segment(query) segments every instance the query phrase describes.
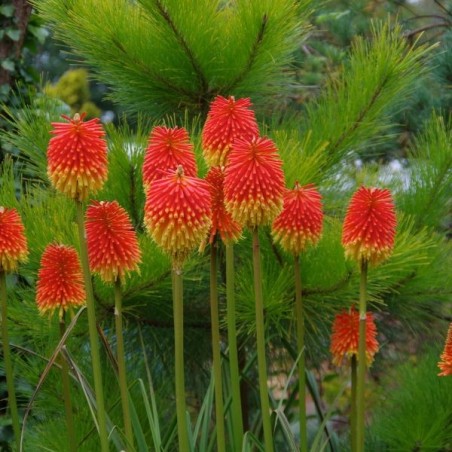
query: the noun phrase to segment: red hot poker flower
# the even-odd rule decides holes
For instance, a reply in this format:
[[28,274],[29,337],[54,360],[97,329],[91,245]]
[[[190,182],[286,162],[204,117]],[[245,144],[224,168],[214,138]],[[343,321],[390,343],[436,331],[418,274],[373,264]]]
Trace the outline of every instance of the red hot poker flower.
[[[344,357],[350,358],[354,356],[358,357],[359,325],[359,314],[352,305],[350,311],[345,311],[336,315],[333,324],[330,350],[333,356],[333,363],[338,366],[342,363]],[[374,356],[380,347],[376,338],[377,332],[376,326],[373,317],[372,313],[366,313],[366,359],[368,367],[373,362]]]
[[273,223],[272,231],[275,242],[280,242],[281,246],[287,251],[295,255],[299,255],[309,244],[315,245],[319,241],[322,230],[323,214],[322,209],[321,196],[313,184],[302,187],[296,182],[293,190],[285,190],[283,209]]
[[249,98],[236,99],[231,95],[227,99],[221,96],[217,96],[211,104],[210,108],[202,133],[202,146],[205,159],[209,166],[218,166],[225,165],[228,154],[231,149],[233,142],[238,138],[249,140],[259,135],[259,131],[254,112],[250,109],[251,103]]
[[388,258],[392,252],[394,245],[396,218],[394,205],[389,190],[385,189],[371,188],[361,187],[353,196],[349,205],[344,222],[342,238],[342,243],[345,249],[346,257],[355,259],[359,262],[365,260],[375,265]]
[[87,243],[90,267],[93,272],[98,273],[103,281],[109,283],[117,280],[124,281],[127,273],[138,269],[138,265],[141,256],[137,240],[136,235],[127,212],[116,201],[110,202],[99,202],[95,201],[87,208],[86,215],[86,225]]
[[105,133],[98,118],[83,122],[85,115],[75,114],[72,119],[63,115],[69,123],[52,123],[53,128],[51,132],[54,136],[50,140],[47,151],[48,165],[48,175],[53,186],[59,191],[79,201],[87,199],[89,192],[99,190],[103,185],[107,177],[107,145],[104,137]]
[[447,336],[443,353],[441,355],[441,361],[437,364],[441,371],[438,375],[441,376],[452,376],[452,323],[450,323]]
[[147,193],[145,208],[144,221],[146,228],[156,243],[173,258],[173,262],[176,268],[180,267],[184,260],[193,249],[199,246],[207,234],[211,226],[211,199],[208,183],[203,180],[185,175],[181,165],[177,170],[163,178],[154,181],[150,186]]
[[16,209],[11,208],[7,208],[0,206],[0,271],[9,272],[14,271],[18,268],[18,263],[26,261],[28,250],[26,238],[24,232],[24,228],[19,214]]
[[232,219],[230,213],[226,210],[224,202],[224,192],[223,188],[224,184],[224,171],[219,167],[212,167],[207,174],[205,179],[209,184],[212,202],[212,226],[210,236],[210,243],[212,243],[216,234],[219,233],[223,242],[228,243],[235,242],[240,238],[242,230],[241,225]]
[[226,208],[231,214],[233,219],[243,225],[251,227],[267,224],[271,222],[281,210],[283,202],[283,194],[285,189],[282,162],[277,153],[277,149],[272,140],[265,138],[256,138],[251,141],[237,139],[229,155],[228,164],[225,171],[224,190]]
[[186,129],[177,127],[171,128],[159,126],[153,128],[150,135],[144,159],[143,168],[143,184],[146,189],[154,179],[163,177],[168,170],[176,170],[178,165],[182,165],[187,176],[195,177],[197,173],[196,163],[192,145],[189,140],[189,135]]
[[76,307],[84,304],[86,297],[81,266],[76,250],[70,246],[54,244],[50,244],[46,248],[42,256],[38,275],[36,299],[38,308],[41,314],[58,309],[66,310],[71,307]]

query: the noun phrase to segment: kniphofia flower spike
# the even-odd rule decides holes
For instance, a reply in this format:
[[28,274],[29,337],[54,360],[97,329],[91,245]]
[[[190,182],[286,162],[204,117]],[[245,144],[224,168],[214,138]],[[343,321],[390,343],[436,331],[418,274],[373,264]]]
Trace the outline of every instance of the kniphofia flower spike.
[[[336,315],[333,323],[330,350],[333,356],[333,363],[338,366],[342,364],[344,357],[350,358],[355,355],[358,359],[359,316],[359,314],[352,305],[350,311],[344,311]],[[377,334],[377,329],[371,312],[366,313],[366,356],[367,366],[373,362],[374,356],[380,347],[376,338]]]
[[346,257],[354,259],[359,262],[364,260],[375,265],[388,258],[392,252],[394,245],[396,222],[395,208],[389,190],[385,189],[360,187],[353,196],[349,205],[344,222],[342,238],[342,243],[345,249],[345,253]]
[[144,222],[148,231],[156,243],[173,258],[174,267],[180,267],[185,259],[192,250],[198,247],[207,234],[211,226],[211,198],[208,183],[198,178],[186,176],[182,166],[179,166],[176,171],[170,173],[166,176],[153,182],[148,189],[145,207]]
[[54,136],[50,140],[47,151],[48,165],[48,176],[53,186],[59,191],[79,201],[87,199],[89,192],[98,191],[103,185],[107,177],[107,144],[104,138],[105,133],[102,126],[97,118],[84,122],[85,113],[81,115],[75,114],[72,119],[63,115],[68,123],[52,123],[53,128],[51,132]]
[[28,250],[26,238],[24,232],[24,227],[18,212],[13,208],[7,208],[0,206],[0,271],[11,272],[16,270],[20,262],[25,262],[28,255]]
[[118,279],[123,282],[128,272],[137,270],[141,255],[137,240],[136,235],[127,212],[115,201],[110,202],[100,201],[102,202],[95,201],[87,208],[86,215],[86,226],[87,242],[90,268],[93,272],[98,273],[103,281],[109,283],[113,283]]
[[205,124],[202,133],[202,146],[205,159],[209,166],[220,166],[225,165],[228,155],[235,140],[238,138],[249,140],[259,135],[259,131],[254,112],[250,109],[251,103],[249,98],[244,98],[236,100],[232,95],[227,98],[218,95],[211,104]]
[[86,297],[81,266],[77,252],[73,247],[59,244],[50,244],[46,248],[42,256],[38,274],[36,300],[38,309],[42,314],[56,310],[66,310],[72,307],[77,307],[84,304]]
[[152,129],[145,154],[143,165],[143,184],[146,189],[153,180],[164,176],[168,170],[175,171],[179,164],[183,166],[184,172],[187,176],[195,177],[197,173],[197,167],[193,150],[193,146],[190,142],[189,135],[186,129],[177,127],[169,128],[161,126],[157,126]]
[[225,172],[224,188],[225,204],[233,219],[239,223],[251,228],[261,225],[269,224],[282,209],[283,201],[283,194],[285,189],[282,162],[278,155],[276,147],[272,140],[265,138],[255,138],[249,141],[239,139],[235,141],[229,156]]
[[293,190],[285,190],[283,209],[273,223],[272,230],[273,237],[276,243],[280,243],[283,248],[288,252],[294,255],[299,255],[309,245],[315,245],[319,240],[322,232],[323,214],[322,210],[321,195],[312,183],[303,187],[296,182]]
[[452,323],[450,323],[447,336],[443,353],[441,355],[441,361],[437,364],[441,371],[438,375],[441,376],[452,376]]

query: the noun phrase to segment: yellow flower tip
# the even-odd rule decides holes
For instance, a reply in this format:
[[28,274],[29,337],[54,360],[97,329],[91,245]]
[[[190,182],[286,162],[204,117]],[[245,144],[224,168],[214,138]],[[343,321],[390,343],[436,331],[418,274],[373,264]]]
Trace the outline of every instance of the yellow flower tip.
[[138,270],[138,265],[142,259],[135,231],[127,213],[116,201],[110,202],[103,201],[99,202],[95,201],[86,210],[86,230],[89,261],[91,270],[99,275],[104,282],[111,283],[118,279],[123,283],[129,272]]
[[64,245],[54,244],[50,244],[46,248],[42,256],[38,274],[36,298],[37,306],[41,314],[57,311],[66,310],[72,307],[77,307],[84,304],[86,297],[81,267],[77,252],[73,247]]
[[248,140],[237,139],[234,144],[229,156],[225,172],[224,187],[224,194],[226,209],[230,212],[233,219],[240,224],[251,228],[271,223],[280,212],[283,206],[284,178],[282,167],[282,162],[277,153],[277,149],[273,141],[265,137]]
[[145,227],[155,242],[167,253],[172,257],[175,266],[180,267],[188,255],[197,248],[206,236],[211,226],[211,198],[207,182],[198,178],[185,175],[182,167],[160,179],[154,180],[147,190],[144,219]]
[[26,262],[28,255],[28,250],[27,241],[25,236],[23,223],[17,210],[13,208],[7,208],[0,205],[0,271],[8,272],[12,272],[17,270],[19,263]]
[[85,113],[81,114],[75,114],[73,118],[62,115],[68,123],[52,123],[53,128],[51,132],[53,136],[50,140],[47,151],[48,165],[47,172],[52,185],[59,191],[74,199],[81,201],[87,199],[90,193],[101,189],[107,177],[107,144],[104,138],[105,133],[98,118],[84,122]]
[[313,184],[302,187],[297,181],[293,190],[285,190],[283,209],[273,223],[272,230],[272,234],[276,243],[280,243],[284,250],[298,256],[309,245],[316,245],[320,239],[322,231],[323,219],[321,196]]
[[394,245],[396,222],[395,208],[389,190],[383,189],[361,187],[353,196],[348,207],[343,228],[342,241],[345,251],[346,258],[354,259],[359,262],[363,260],[367,261],[374,266],[387,259],[392,253]]

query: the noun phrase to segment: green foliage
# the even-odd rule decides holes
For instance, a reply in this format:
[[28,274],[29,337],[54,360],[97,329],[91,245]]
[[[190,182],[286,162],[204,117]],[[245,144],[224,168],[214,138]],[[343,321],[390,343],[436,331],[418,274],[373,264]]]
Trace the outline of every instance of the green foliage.
[[383,384],[386,389],[381,398],[380,405],[376,410],[372,430],[375,435],[382,439],[386,447],[378,450],[417,450],[421,451],[448,450],[452,447],[452,379],[438,377],[437,363],[439,359],[440,349],[436,347],[427,351],[425,355],[394,370],[384,379]]
[[118,0],[103,2],[73,0],[66,2],[55,0],[36,0],[35,4],[43,17],[52,23],[58,37],[95,69],[97,77],[112,88],[112,98],[130,111],[156,116],[188,110],[192,113],[206,112],[209,102],[217,94],[243,96],[250,96],[255,103],[265,101],[268,108],[268,93],[285,90],[285,75],[282,70],[290,60],[306,21],[309,0],[304,0],[297,5],[287,0],[250,2],[242,0],[233,3],[207,0],[199,1],[144,0],[137,2]]

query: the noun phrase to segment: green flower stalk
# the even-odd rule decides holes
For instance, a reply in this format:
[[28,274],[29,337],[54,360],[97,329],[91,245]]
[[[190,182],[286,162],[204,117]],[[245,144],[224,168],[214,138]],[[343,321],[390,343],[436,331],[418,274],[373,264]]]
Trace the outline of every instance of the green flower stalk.
[[0,293],[1,315],[1,330],[8,396],[8,404],[10,411],[15,439],[18,444],[21,433],[17,405],[14,381],[13,367],[9,340],[7,314],[7,304],[6,273],[16,271],[20,262],[25,262],[28,254],[28,248],[23,225],[20,217],[16,209],[11,209],[0,206]]
[[295,310],[297,326],[297,342],[299,357],[298,361],[299,389],[300,450],[304,452],[308,451],[306,401],[306,382],[305,375],[306,371],[305,358],[305,321],[302,294],[302,282],[300,266],[300,253],[304,251],[308,245],[315,245],[320,239],[322,231],[323,217],[321,197],[313,184],[302,187],[296,182],[293,190],[285,190],[283,209],[273,223],[272,231],[275,242],[279,242],[285,251],[294,255],[295,305]]
[[179,166],[175,172],[169,172],[160,179],[153,181],[147,189],[144,218],[145,226],[156,243],[171,256],[173,269],[173,299],[175,354],[175,381],[176,409],[178,430],[179,450],[188,451],[189,445],[186,415],[184,368],[184,340],[183,301],[183,263],[193,249],[199,246],[207,235],[211,226],[210,212],[211,208],[211,199],[208,183],[200,179],[184,175],[183,166]]
[[258,230],[259,226],[271,223],[282,207],[284,187],[284,177],[282,169],[282,162],[278,156],[276,147],[270,139],[256,137],[249,140],[237,138],[234,142],[228,157],[228,163],[225,170],[224,189],[225,204],[233,220],[251,229],[253,238],[253,256],[254,278],[256,321],[256,339],[261,407],[264,435],[265,449],[270,452],[274,449],[270,407],[269,401],[267,368],[265,350],[265,332],[264,303],[262,289],[262,276],[260,258],[260,248]]
[[86,228],[89,260],[91,270],[99,275],[104,282],[114,284],[115,304],[115,326],[117,350],[118,375],[120,388],[125,434],[129,447],[133,449],[134,441],[130,412],[123,333],[122,296],[121,285],[130,271],[137,271],[141,256],[136,235],[127,212],[116,201],[112,202],[93,202],[86,211]]
[[394,205],[389,190],[384,189],[360,187],[353,196],[347,210],[343,228],[342,243],[345,249],[346,257],[351,258],[359,263],[360,271],[359,325],[358,363],[356,397],[356,452],[364,451],[365,402],[364,397],[364,389],[367,363],[366,358],[366,324],[367,314],[366,309],[368,265],[376,265],[388,258],[391,254],[394,246],[396,219]]

